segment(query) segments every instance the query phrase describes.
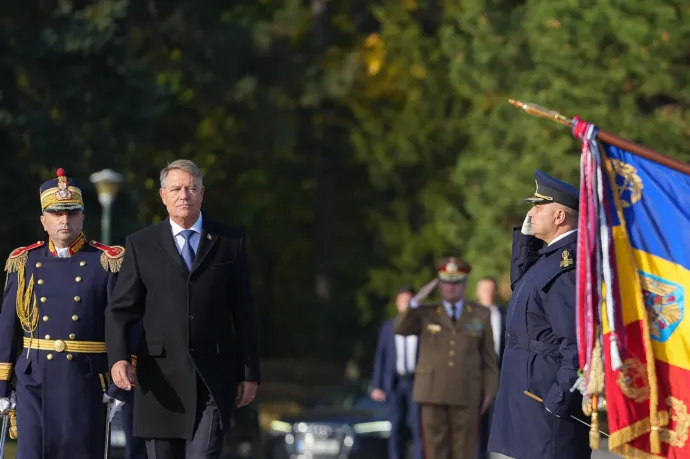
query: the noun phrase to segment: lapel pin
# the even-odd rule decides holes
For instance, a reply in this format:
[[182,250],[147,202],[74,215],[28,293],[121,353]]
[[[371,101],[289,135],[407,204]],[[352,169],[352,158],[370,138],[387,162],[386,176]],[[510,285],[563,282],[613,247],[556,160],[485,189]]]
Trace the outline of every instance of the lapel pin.
[[208,234],[207,233],[207,238],[209,241],[212,240],[212,235]]

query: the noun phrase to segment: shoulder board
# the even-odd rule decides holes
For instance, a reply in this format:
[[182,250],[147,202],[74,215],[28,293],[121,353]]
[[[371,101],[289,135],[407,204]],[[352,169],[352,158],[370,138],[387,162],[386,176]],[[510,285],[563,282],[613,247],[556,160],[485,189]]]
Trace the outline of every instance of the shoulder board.
[[5,269],[6,272],[15,272],[21,267],[25,266],[28,258],[28,254],[30,251],[45,245],[45,241],[39,241],[31,245],[17,248],[11,252],[6,262]]
[[109,271],[114,273],[119,272],[122,264],[122,260],[125,253],[124,247],[118,246],[109,246],[96,241],[90,241],[89,244],[94,247],[102,251],[101,260],[101,264],[106,271]]

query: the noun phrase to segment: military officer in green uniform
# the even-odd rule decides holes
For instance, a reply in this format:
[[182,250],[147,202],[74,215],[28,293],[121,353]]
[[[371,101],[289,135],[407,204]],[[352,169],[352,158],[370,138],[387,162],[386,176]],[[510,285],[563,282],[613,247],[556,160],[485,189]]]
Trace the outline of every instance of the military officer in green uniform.
[[[495,351],[489,309],[465,300],[466,281],[471,269],[471,265],[454,257],[440,260],[437,278],[422,289],[412,300],[409,308],[395,319],[395,333],[403,335],[419,335],[419,357],[416,372],[414,391],[414,399],[421,407],[425,454],[426,459],[468,459],[475,455],[479,416],[487,409],[496,393],[498,381],[498,363]],[[436,303],[421,304],[422,300],[437,286],[442,300]]]

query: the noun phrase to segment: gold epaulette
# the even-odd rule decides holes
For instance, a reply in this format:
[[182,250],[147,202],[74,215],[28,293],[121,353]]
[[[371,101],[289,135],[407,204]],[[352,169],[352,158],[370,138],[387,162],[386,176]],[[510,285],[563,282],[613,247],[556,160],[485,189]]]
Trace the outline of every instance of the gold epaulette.
[[120,271],[125,251],[124,247],[120,246],[109,246],[96,241],[90,241],[89,244],[94,247],[102,251],[101,260],[101,264],[106,271],[117,273]]
[[5,271],[8,273],[13,272],[17,272],[21,268],[25,266],[28,260],[28,253],[32,250],[43,246],[46,243],[43,241],[39,241],[35,243],[28,246],[18,248],[12,251],[9,256],[6,262],[5,267]]

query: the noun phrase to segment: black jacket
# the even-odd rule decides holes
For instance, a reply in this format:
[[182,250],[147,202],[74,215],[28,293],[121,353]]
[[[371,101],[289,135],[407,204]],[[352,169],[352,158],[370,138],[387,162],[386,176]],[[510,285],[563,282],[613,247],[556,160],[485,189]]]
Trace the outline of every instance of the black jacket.
[[[204,215],[202,232],[191,275],[186,269],[176,247],[168,218],[126,238],[126,253],[113,297],[106,314],[106,340],[110,366],[121,360],[129,360],[131,354],[137,354],[134,409],[134,435],[143,438],[192,438],[197,410],[197,374],[204,383],[218,406],[223,428],[229,427],[235,405],[237,381],[260,381],[256,319],[250,285],[250,274],[244,231],[215,222]],[[136,349],[130,349],[130,328],[140,320],[142,325],[141,340]]]

